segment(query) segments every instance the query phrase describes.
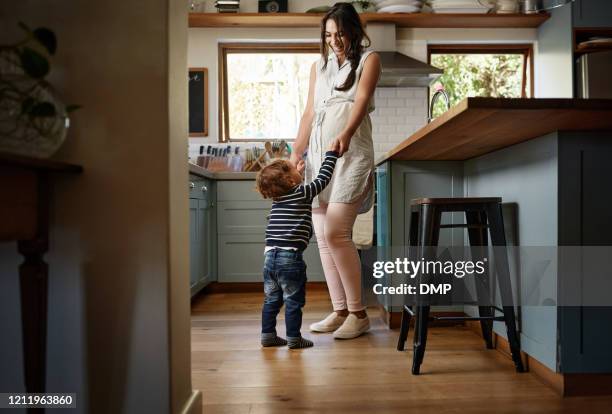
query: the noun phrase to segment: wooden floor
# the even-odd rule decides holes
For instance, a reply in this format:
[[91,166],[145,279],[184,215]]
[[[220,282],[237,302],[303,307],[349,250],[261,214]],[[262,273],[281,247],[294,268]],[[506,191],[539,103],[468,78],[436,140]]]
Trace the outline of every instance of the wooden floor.
[[[411,413],[419,414],[470,413],[612,413],[612,398],[561,398],[530,373],[516,374],[510,360],[493,350],[486,350],[478,335],[462,327],[431,328],[421,376],[410,375],[412,351],[396,352],[397,331],[390,331],[382,324],[375,309],[369,310],[372,326],[370,333],[354,340],[344,341],[334,340],[330,334],[311,334],[306,328],[329,313],[330,303],[326,291],[308,291],[304,317],[303,336],[313,339],[315,346],[309,349],[291,351],[286,348],[262,349],[259,345],[261,294],[255,293],[208,294],[197,298],[192,307],[192,370],[193,388],[201,390],[203,397],[203,413],[279,413],[284,412],[321,413]],[[280,318],[278,333],[284,335],[284,321]]]

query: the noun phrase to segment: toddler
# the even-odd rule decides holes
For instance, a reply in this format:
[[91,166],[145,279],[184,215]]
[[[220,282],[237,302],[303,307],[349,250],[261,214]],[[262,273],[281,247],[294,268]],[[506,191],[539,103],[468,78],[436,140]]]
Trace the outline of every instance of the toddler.
[[[303,180],[304,161],[300,161],[297,167],[285,160],[274,161],[259,172],[256,181],[257,189],[264,198],[271,198],[273,202],[266,231],[266,239],[264,270],[264,288],[265,298],[262,311],[262,326],[261,343],[263,347],[288,345],[290,349],[313,347],[313,342],[302,337],[300,332],[302,321],[302,308],[305,304],[306,265],[303,259],[303,251],[307,247],[313,232],[311,212],[313,198],[328,185],[332,177],[338,155],[338,143],[336,139],[330,146],[316,178],[308,184],[301,184]],[[276,335],[276,318],[284,302],[287,340]]]

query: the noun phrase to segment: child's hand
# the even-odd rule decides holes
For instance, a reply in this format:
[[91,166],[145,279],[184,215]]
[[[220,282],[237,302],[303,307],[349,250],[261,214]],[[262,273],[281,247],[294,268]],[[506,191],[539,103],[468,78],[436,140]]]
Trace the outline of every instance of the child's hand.
[[305,163],[304,160],[299,160],[296,167],[299,173],[303,175],[305,167]]
[[340,152],[339,151],[340,145],[338,140],[336,139],[334,139],[330,144],[328,151]]

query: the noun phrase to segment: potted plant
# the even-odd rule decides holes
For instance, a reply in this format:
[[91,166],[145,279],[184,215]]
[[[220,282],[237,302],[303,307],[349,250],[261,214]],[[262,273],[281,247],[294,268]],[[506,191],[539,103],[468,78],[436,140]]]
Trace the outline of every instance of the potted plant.
[[32,30],[20,22],[19,27],[24,31],[24,39],[14,44],[0,45],[0,151],[41,158],[47,158],[54,154],[64,141],[69,123],[68,114],[78,108],[78,105],[64,105],[52,87],[45,79],[50,70],[49,57],[55,54],[57,43],[55,35],[51,30],[42,27]]

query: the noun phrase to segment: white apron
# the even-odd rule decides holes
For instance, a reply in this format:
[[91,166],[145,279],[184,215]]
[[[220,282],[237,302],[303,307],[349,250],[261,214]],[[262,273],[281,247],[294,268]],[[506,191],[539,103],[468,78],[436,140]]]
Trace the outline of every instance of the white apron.
[[[343,84],[350,71],[350,63],[347,59],[340,68],[335,53],[329,53],[326,71],[320,72],[324,62],[320,59],[316,65],[316,78],[314,98],[314,116],[306,160],[305,180],[309,182],[316,177],[329,144],[346,126],[353,106],[364,61],[373,51],[366,51],[362,55],[356,71],[356,81],[348,91],[339,91],[334,88]],[[351,203],[365,196],[357,213],[364,213],[372,208],[374,200],[374,152],[372,138],[372,126],[369,114],[375,110],[373,96],[368,105],[367,112],[352,138],[348,150],[338,160],[330,185],[313,200],[313,208],[319,207],[319,201],[325,203],[334,202]]]

